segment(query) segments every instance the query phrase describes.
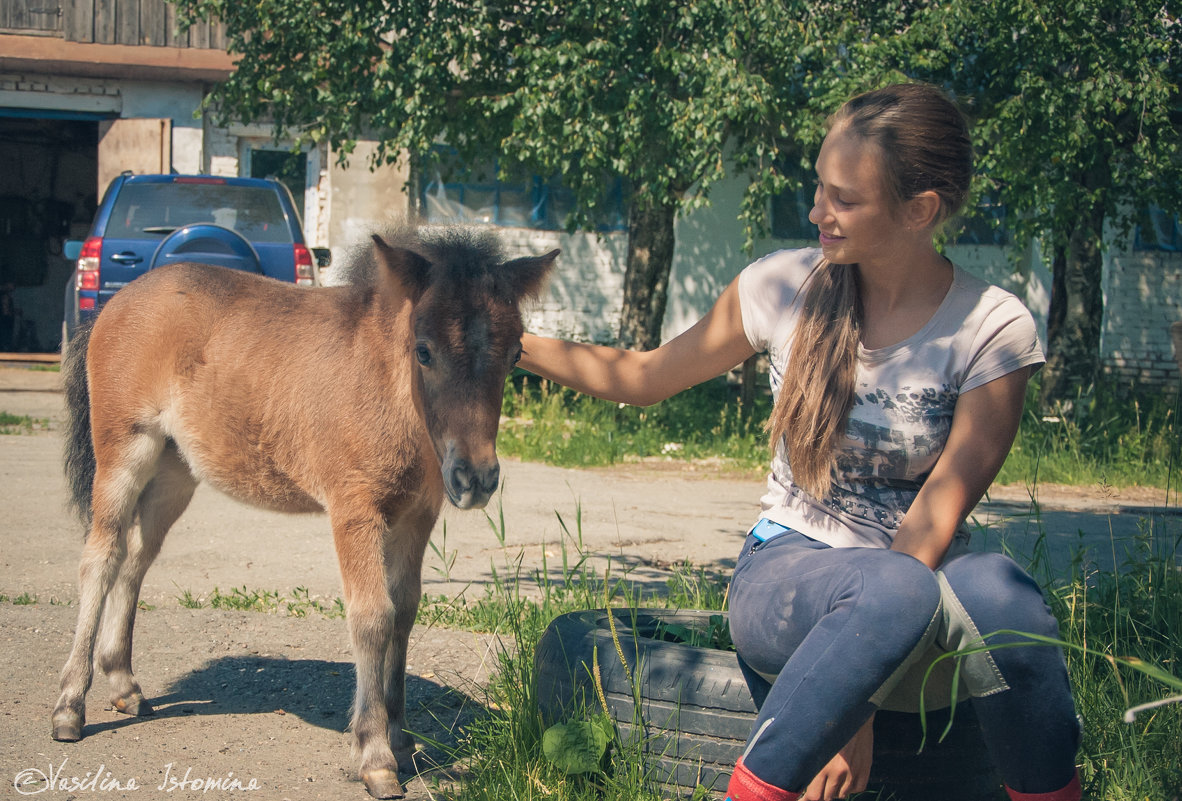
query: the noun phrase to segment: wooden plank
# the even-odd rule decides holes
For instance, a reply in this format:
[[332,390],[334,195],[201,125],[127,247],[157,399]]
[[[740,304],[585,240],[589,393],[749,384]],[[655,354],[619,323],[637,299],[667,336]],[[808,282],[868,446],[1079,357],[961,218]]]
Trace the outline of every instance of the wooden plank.
[[116,0],[116,20],[115,40],[117,44],[130,45],[140,45],[139,16],[139,0]]
[[54,353],[0,353],[0,363],[9,364],[37,364],[42,365],[59,363],[61,358],[60,354]]
[[94,42],[95,0],[66,0],[63,4],[63,30],[64,38],[68,41],[90,43]]
[[219,50],[225,50],[228,45],[228,41],[225,30],[225,25],[218,21],[214,20],[209,23],[209,48]]
[[205,22],[198,22],[190,29],[189,36],[189,46],[193,48],[209,48],[209,23]]
[[166,42],[165,20],[166,16],[165,3],[161,0],[140,0],[139,15],[139,44],[151,46],[164,46]]
[[171,47],[185,48],[189,47],[189,31],[183,33],[179,32],[179,21],[176,7],[171,3],[165,3],[165,45]]
[[94,43],[113,44],[117,43],[116,34],[116,22],[117,0],[94,0]]
[[167,119],[133,118],[104,121],[99,124],[98,169],[98,197],[102,196],[111,180],[125,170],[131,170],[139,174],[168,173],[171,166],[171,121]]

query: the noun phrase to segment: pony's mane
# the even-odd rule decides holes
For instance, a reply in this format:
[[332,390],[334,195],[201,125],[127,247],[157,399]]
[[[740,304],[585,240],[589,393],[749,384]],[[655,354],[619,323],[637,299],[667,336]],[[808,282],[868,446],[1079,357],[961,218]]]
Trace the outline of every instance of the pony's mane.
[[[432,283],[439,281],[468,281],[488,274],[505,259],[502,248],[493,229],[479,226],[439,226],[409,223],[375,232],[391,247],[411,250],[432,263]],[[340,263],[331,267],[325,281],[328,285],[366,287],[375,284],[376,266],[373,244],[368,236],[349,248]]]

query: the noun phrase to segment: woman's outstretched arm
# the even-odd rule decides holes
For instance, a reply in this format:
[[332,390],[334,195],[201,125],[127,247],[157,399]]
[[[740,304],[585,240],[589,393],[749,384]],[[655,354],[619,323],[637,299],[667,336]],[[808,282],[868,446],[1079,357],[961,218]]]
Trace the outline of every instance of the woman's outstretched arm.
[[647,406],[665,399],[687,388],[719,375],[755,353],[743,329],[736,278],[723,292],[709,312],[690,329],[652,351],[634,351],[565,341],[526,334],[522,340],[523,352],[519,366],[588,395],[632,405]]

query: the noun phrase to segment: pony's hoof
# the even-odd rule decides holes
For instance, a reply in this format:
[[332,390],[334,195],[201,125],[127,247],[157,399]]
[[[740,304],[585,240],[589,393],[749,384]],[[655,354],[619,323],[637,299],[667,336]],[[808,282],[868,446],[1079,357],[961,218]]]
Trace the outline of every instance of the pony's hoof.
[[395,799],[405,797],[405,792],[397,777],[397,772],[386,768],[381,768],[361,773],[361,778],[371,796],[378,799]]
[[68,742],[76,742],[82,739],[82,730],[84,726],[85,718],[84,711],[76,706],[60,701],[58,706],[54,711],[51,719],[52,725],[52,738],[57,741]]
[[76,742],[82,740],[82,726],[81,722],[67,722],[59,723],[55,722],[52,729],[52,739],[64,742]]
[[140,693],[135,693],[123,698],[114,699],[112,703],[115,710],[121,713],[131,716],[149,716],[154,714],[155,710]]

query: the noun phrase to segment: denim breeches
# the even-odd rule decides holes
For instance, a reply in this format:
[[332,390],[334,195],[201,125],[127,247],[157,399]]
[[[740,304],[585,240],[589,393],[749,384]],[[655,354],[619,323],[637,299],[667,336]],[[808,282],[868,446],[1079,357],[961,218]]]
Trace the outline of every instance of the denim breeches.
[[[790,791],[801,791],[918,664],[940,652],[955,650],[997,630],[1007,629],[1058,638],[1058,626],[1033,579],[1007,556],[975,552],[949,559],[937,572],[902,552],[873,548],[833,548],[790,530],[763,543],[749,535],[740,554],[730,589],[730,627],[743,670],[759,711],[743,761],[761,780]],[[1031,645],[990,651],[964,660],[961,672],[991,756],[1007,787],[1034,794],[1059,789],[1073,777],[1080,731],[1061,650],[1057,646]],[[1016,637],[990,637],[989,644],[1019,641]]]

